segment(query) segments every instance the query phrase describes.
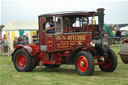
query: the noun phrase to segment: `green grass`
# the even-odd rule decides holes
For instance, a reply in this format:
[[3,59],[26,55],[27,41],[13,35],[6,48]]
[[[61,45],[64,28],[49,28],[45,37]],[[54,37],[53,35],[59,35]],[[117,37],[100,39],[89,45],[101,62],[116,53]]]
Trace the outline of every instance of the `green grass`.
[[0,85],[128,85],[128,65],[123,63],[120,59],[119,55],[117,53],[118,53],[120,48],[118,47],[113,47],[113,48],[115,51],[118,56],[118,65],[116,71],[111,73],[107,72],[103,72],[97,67],[99,66],[95,66],[95,70],[93,74],[90,76],[80,76],[75,70],[75,69],[74,65],[63,65],[59,68],[51,70],[44,67],[40,68],[41,67],[36,67],[33,72],[17,72],[13,65],[13,64],[11,60],[11,56],[7,57],[8,56],[0,56]]

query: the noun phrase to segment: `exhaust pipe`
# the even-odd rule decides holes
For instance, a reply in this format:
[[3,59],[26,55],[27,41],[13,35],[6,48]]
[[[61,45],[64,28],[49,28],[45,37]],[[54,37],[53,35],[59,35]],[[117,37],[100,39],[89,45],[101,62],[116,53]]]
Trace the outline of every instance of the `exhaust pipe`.
[[103,36],[104,32],[103,30],[104,22],[104,10],[106,9],[102,8],[98,8],[100,9],[97,9],[98,13],[98,20],[100,33],[100,36]]

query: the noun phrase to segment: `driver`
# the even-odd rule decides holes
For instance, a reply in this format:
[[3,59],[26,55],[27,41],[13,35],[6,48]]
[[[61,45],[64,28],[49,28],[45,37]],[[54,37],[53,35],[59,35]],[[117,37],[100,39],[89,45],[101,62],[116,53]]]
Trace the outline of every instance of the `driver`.
[[55,27],[53,21],[53,17],[49,17],[49,21],[47,22],[45,26],[47,34],[50,34],[55,33]]

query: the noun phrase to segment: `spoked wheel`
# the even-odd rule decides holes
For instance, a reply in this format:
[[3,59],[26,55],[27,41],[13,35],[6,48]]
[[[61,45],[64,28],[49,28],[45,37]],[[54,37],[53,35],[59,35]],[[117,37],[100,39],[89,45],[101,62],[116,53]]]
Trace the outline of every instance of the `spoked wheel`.
[[20,49],[16,51],[13,57],[13,62],[15,67],[17,71],[21,72],[25,71],[23,72],[32,71],[36,65],[35,58],[31,57],[27,51],[22,49]]
[[102,65],[99,65],[99,68],[103,71],[108,72],[112,72],[116,69],[117,65],[117,57],[114,51],[110,49],[109,50],[107,54],[108,55],[105,59],[104,62],[106,63]]
[[75,59],[75,67],[77,72],[81,75],[91,75],[93,73],[94,69],[94,62],[93,57],[89,52],[85,51],[80,51],[77,55]]
[[52,64],[54,65],[49,64],[45,64],[45,67],[48,68],[59,68],[60,66],[61,65]]

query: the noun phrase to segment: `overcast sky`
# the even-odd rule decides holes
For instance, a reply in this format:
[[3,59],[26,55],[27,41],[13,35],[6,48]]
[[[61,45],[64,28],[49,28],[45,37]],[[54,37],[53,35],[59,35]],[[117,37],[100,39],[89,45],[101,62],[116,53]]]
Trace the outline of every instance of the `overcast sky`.
[[45,13],[57,12],[64,11],[96,11],[97,8],[105,8],[105,23],[108,24],[113,24],[120,23],[118,24],[124,23],[128,23],[128,0],[1,0],[0,4],[1,10],[0,8],[1,13],[0,24],[6,24],[11,21],[37,21],[38,17],[38,15]]

